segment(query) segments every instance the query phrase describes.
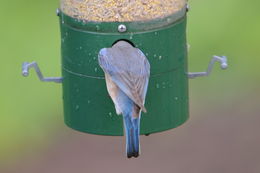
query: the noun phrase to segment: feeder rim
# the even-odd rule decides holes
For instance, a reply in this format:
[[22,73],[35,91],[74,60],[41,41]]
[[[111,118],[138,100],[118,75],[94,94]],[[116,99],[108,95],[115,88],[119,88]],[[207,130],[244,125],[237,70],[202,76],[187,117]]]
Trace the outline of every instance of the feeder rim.
[[58,16],[60,17],[60,24],[63,25],[67,25],[71,27],[79,30],[83,30],[91,32],[108,33],[120,33],[120,34],[136,32],[142,32],[146,31],[153,30],[170,25],[176,23],[180,20],[186,16],[187,8],[187,6],[184,6],[183,8],[171,15],[167,16],[163,18],[158,18],[150,20],[142,21],[138,21],[116,22],[103,22],[87,21],[83,19],[74,18],[59,10]]

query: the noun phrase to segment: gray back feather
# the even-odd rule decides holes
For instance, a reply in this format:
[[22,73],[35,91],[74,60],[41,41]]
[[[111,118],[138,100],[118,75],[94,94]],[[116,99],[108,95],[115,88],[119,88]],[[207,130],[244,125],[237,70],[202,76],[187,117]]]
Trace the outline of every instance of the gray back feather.
[[127,42],[123,41],[119,41],[119,42],[115,44],[112,48],[103,48],[99,53],[99,64],[104,71],[104,72],[109,74],[116,85],[129,97],[140,107],[145,111],[144,104],[150,73],[150,65],[147,59],[141,50],[135,48]]

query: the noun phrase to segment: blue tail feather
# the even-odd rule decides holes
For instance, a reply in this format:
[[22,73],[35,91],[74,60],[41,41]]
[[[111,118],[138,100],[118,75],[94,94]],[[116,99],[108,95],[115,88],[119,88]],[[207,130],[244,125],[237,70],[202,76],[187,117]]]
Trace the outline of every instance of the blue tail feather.
[[139,129],[140,125],[139,121],[140,123],[140,118],[134,118],[132,119],[133,127],[133,143],[134,151],[136,152],[136,156],[135,156],[136,158],[139,154],[139,150],[140,146],[139,141],[139,135],[140,131]]
[[123,116],[124,118],[125,133],[126,139],[126,147],[127,157],[129,158],[134,157],[138,157],[139,155],[139,125],[140,119],[138,118],[133,118],[130,116]]
[[129,158],[134,157],[138,157],[139,155],[139,133],[140,115],[136,118],[133,117],[134,112],[132,111],[136,111],[134,109],[135,104],[134,103],[125,93],[120,90],[119,90],[117,99],[118,107],[122,110],[124,126],[125,131],[126,143],[126,147],[127,157]]

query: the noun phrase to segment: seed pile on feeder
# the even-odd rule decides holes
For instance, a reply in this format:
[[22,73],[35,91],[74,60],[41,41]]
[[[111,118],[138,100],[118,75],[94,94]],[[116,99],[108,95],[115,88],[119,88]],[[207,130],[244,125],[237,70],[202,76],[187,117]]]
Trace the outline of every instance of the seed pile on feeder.
[[117,22],[139,21],[144,21],[158,18],[162,18],[168,16],[181,10],[185,5],[187,0],[61,0],[61,8],[64,13],[72,17],[83,20],[87,21],[108,22],[112,22],[119,21]]

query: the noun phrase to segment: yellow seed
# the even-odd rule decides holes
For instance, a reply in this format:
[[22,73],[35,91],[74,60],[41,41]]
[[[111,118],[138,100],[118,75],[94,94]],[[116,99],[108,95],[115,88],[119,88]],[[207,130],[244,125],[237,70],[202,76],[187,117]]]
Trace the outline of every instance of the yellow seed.
[[70,16],[80,19],[88,21],[95,21],[100,22],[104,21],[108,22],[112,22],[119,21],[117,22],[138,21],[142,21],[149,20],[157,18],[162,18],[168,16],[177,12],[184,7],[188,0],[61,0],[61,8],[64,13]]

